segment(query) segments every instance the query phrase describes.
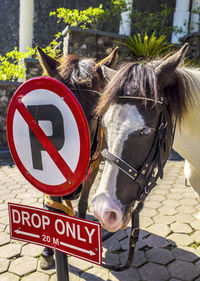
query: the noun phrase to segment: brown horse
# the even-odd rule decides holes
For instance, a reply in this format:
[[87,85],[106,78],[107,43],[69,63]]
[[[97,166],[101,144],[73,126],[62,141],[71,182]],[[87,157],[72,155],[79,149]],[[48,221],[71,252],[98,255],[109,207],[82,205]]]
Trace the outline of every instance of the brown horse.
[[[80,103],[84,111],[89,126],[91,145],[91,152],[90,173],[86,180],[72,194],[63,197],[71,208],[69,199],[76,199],[81,191],[81,194],[78,206],[78,217],[85,218],[88,205],[88,198],[91,187],[97,174],[99,165],[102,158],[100,154],[101,148],[101,128],[97,118],[94,115],[94,110],[100,97],[99,93],[106,83],[107,77],[107,68],[113,67],[115,65],[118,55],[118,48],[115,48],[111,54],[97,64],[93,58],[78,58],[77,56],[71,55],[64,56],[57,60],[47,55],[39,48],[38,49],[39,61],[44,71],[43,75],[50,76],[64,83],[74,94]],[[47,269],[53,265],[53,252],[51,249],[45,248],[42,254],[43,259],[41,260],[40,267]],[[57,202],[57,197],[50,196],[45,204],[51,210],[59,208],[63,210],[63,205]]]
[[[47,55],[39,48],[38,49],[39,59],[44,71],[44,75],[53,77],[64,83],[75,95],[80,103],[85,113],[88,122],[90,134],[92,152],[93,154],[99,148],[100,142],[99,138],[98,121],[94,116],[93,112],[99,99],[99,91],[104,87],[106,79],[104,71],[104,65],[110,68],[114,66],[116,62],[118,54],[118,48],[115,48],[111,54],[100,62],[101,63],[96,64],[95,59],[89,58],[85,58],[81,59],[73,55],[69,55],[61,57],[58,61]],[[93,160],[91,164],[91,172],[88,178],[84,183],[78,208],[79,212],[79,217],[85,218],[85,216],[88,204],[87,204],[89,192],[98,171],[98,167],[101,159],[100,155],[94,155]]]

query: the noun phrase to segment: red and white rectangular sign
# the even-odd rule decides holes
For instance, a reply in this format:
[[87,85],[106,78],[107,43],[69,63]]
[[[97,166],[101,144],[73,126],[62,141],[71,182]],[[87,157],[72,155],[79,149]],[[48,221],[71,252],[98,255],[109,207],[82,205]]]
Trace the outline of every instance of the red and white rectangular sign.
[[94,222],[77,218],[38,208],[22,205],[12,203],[8,203],[10,224],[10,235],[12,239],[14,239],[32,243],[58,250],[81,259],[100,265],[102,264],[102,255],[101,232],[101,227],[99,223]]

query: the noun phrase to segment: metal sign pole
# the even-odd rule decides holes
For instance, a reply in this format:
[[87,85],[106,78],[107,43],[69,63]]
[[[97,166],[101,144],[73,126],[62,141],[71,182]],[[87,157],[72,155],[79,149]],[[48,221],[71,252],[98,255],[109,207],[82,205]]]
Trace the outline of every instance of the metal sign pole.
[[57,277],[57,281],[69,281],[68,263],[67,256],[67,255],[63,253],[56,250],[55,251],[55,255],[56,267]]
[[[59,251],[55,250],[55,259],[56,267],[57,277],[57,281],[69,281],[68,261],[68,259],[66,254]],[[55,201],[56,201],[60,203],[62,202],[62,197],[53,197]]]

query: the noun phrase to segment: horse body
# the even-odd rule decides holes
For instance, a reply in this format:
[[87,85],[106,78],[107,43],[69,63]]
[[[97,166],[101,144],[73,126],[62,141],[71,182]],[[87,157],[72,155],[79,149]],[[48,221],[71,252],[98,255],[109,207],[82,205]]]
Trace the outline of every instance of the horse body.
[[[200,86],[200,70],[178,66],[183,60],[188,47],[186,43],[178,52],[164,60],[154,61],[140,64],[138,63],[130,63],[121,68],[114,76],[108,84],[97,106],[96,112],[102,119],[102,126],[105,132],[105,138],[109,157],[105,156],[106,161],[99,187],[95,196],[92,202],[92,209],[94,214],[108,231],[116,231],[122,227],[126,227],[136,202],[147,197],[145,193],[149,192],[148,187],[153,185],[155,174],[162,178],[162,169],[168,158],[172,143],[175,124],[176,122],[176,129],[174,141],[174,148],[186,159],[185,170],[186,177],[190,182],[195,191],[200,195],[200,152],[199,148],[200,138],[200,117],[199,110],[200,100],[199,96]],[[135,172],[135,176],[130,176],[131,172]],[[155,173],[155,166],[159,173]]]
[[189,181],[191,185],[200,197],[200,152],[199,148],[200,138],[200,116],[199,112],[200,104],[200,91],[199,93],[200,85],[200,71],[194,68],[192,69],[184,68],[180,70],[187,75],[189,81],[192,78],[190,85],[190,93],[193,97],[194,102],[193,105],[187,104],[187,111],[184,115],[182,120],[180,124],[177,124],[174,140],[174,144],[173,146],[178,153],[185,159],[185,165],[184,170],[185,178]]

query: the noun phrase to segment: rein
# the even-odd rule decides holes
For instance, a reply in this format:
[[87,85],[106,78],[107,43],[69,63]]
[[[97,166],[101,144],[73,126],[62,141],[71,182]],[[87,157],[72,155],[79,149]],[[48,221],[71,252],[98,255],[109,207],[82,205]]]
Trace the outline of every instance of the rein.
[[[139,184],[140,188],[137,198],[134,199],[130,206],[130,210],[133,206],[133,202],[136,201],[138,202],[136,207],[133,211],[131,217],[132,222],[130,239],[129,242],[129,252],[128,257],[126,262],[123,266],[119,267],[113,265],[109,265],[103,264],[102,266],[105,268],[116,271],[123,271],[128,269],[131,265],[133,261],[135,251],[135,247],[139,237],[139,214],[142,210],[144,205],[144,201],[152,189],[156,186],[158,178],[163,178],[163,169],[166,162],[162,163],[162,152],[165,152],[165,145],[166,129],[168,125],[167,118],[167,111],[166,107],[167,103],[164,99],[158,100],[143,97],[125,96],[121,96],[118,98],[145,100],[152,102],[155,102],[163,106],[160,116],[159,124],[156,131],[153,144],[149,153],[141,168],[138,170],[131,166],[126,162],[120,158],[110,152],[106,148],[102,152],[102,157],[112,165],[117,167],[126,174],[134,181]],[[173,128],[172,132],[170,148],[172,147],[176,124],[176,120]]]

